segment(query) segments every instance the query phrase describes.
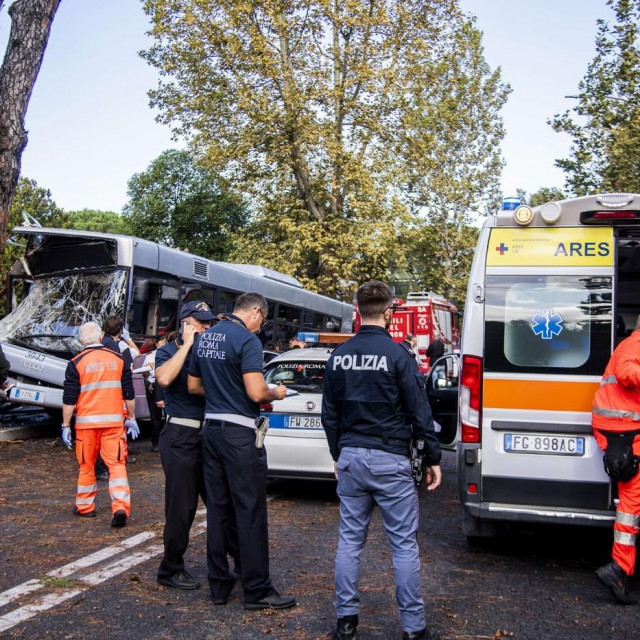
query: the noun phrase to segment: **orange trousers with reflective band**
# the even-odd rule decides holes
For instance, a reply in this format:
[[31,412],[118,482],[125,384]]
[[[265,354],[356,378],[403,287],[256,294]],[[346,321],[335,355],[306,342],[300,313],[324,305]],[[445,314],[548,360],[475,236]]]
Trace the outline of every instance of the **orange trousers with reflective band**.
[[95,499],[97,491],[97,486],[95,472],[95,464],[99,452],[102,457],[109,471],[109,491],[111,499],[112,513],[124,509],[128,518],[130,514],[130,491],[126,468],[126,436],[123,427],[111,427],[99,429],[76,429],[76,454],[79,466],[79,470],[76,500],[76,508],[79,513],[88,513],[95,510]]
[[[614,540],[612,552],[612,559],[624,570],[627,575],[633,575],[636,562],[636,544],[640,521],[640,472],[628,481],[624,482],[618,482],[618,489],[619,503],[616,510],[616,518],[614,524]],[[594,428],[594,435],[599,446],[605,451],[607,446],[607,439]],[[633,445],[634,454],[640,456],[640,437],[636,436]]]

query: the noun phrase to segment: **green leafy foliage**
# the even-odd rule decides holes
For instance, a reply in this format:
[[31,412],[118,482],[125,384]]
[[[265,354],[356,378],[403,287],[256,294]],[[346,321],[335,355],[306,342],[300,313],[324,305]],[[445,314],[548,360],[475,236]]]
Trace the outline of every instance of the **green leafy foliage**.
[[640,187],[640,5],[634,0],[608,0],[607,4],[614,12],[614,22],[599,20],[595,46],[596,52],[579,87],[577,107],[553,118],[550,123],[556,131],[568,134],[572,139],[570,157],[555,162],[566,174],[566,189],[578,195],[596,192],[619,191],[638,192]]
[[[419,288],[435,291],[462,306],[477,233],[470,225],[478,218],[495,210],[501,199],[498,183],[503,164],[500,154],[500,143],[505,134],[500,112],[511,89],[501,82],[499,70],[491,71],[484,59],[480,33],[471,20],[459,16],[449,27],[451,34],[435,68],[436,82],[414,85],[414,100],[405,113],[401,151],[404,155],[409,172],[409,198],[417,214],[407,234],[409,261],[409,272],[415,273]],[[419,69],[412,74],[419,77]]]
[[186,249],[198,255],[217,260],[225,260],[231,248],[231,234],[244,226],[247,221],[247,212],[240,202],[224,189],[221,181],[207,169],[196,164],[190,151],[169,150],[164,152],[150,164],[146,171],[133,175],[128,184],[128,202],[124,209],[124,218],[134,235],[170,246]]
[[[411,279],[412,290],[431,291],[443,295],[456,304],[460,311],[464,308],[469,274],[479,231],[476,227],[464,225],[459,227],[452,222],[443,226],[433,227],[419,223],[407,230],[405,241],[407,249],[408,272]],[[455,251],[450,249],[455,243]]]
[[87,209],[76,211],[67,212],[68,220],[67,224],[69,228],[107,233],[111,233],[131,235],[131,227],[129,221],[116,212]]
[[[232,3],[215,0],[144,0],[144,7],[151,20],[154,45],[142,55],[161,72],[162,80],[150,99],[177,134],[188,138],[205,165],[240,190],[251,205],[252,220],[248,229],[234,236],[233,260],[265,264],[296,276],[310,288],[350,300],[359,281],[383,276],[404,263],[400,238],[414,208],[430,212],[427,222],[452,240],[448,225],[454,220],[459,232],[464,219],[483,209],[483,202],[494,197],[501,164],[497,149],[503,133],[498,114],[508,91],[483,60],[479,31],[458,9],[456,0],[258,0]],[[455,251],[456,243],[444,250]]]
[[52,198],[50,190],[39,186],[35,180],[21,177],[18,183],[11,207],[8,226],[10,230],[23,224],[23,212],[27,213],[42,226],[64,228],[68,227],[68,214],[56,205]]
[[535,207],[550,202],[561,200],[566,197],[560,189],[553,187],[541,187],[540,189],[532,194],[529,200],[530,206]]

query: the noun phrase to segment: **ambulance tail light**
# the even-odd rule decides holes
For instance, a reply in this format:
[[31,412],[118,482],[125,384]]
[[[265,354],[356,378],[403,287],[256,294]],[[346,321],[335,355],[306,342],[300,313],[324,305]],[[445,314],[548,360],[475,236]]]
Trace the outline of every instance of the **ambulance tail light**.
[[461,423],[461,442],[466,443],[479,443],[481,439],[481,428],[482,382],[483,367],[481,358],[467,355],[463,356],[460,387],[460,403],[459,412]]
[[596,211],[589,211],[581,212],[580,217],[580,223],[588,225],[610,225],[608,226],[631,224],[637,224],[640,219],[640,212],[632,210],[598,210]]
[[260,411],[263,412],[269,412],[273,411],[273,404],[269,403],[263,403],[265,404],[260,404]]

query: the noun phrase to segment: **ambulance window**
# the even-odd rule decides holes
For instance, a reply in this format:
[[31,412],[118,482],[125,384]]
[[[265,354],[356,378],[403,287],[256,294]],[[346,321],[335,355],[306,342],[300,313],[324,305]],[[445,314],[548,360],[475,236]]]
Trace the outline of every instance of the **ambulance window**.
[[554,371],[581,374],[601,374],[606,365],[611,343],[611,279],[607,277],[556,276],[540,277],[489,277],[487,281],[486,314],[486,368],[490,371],[519,371],[548,373]]

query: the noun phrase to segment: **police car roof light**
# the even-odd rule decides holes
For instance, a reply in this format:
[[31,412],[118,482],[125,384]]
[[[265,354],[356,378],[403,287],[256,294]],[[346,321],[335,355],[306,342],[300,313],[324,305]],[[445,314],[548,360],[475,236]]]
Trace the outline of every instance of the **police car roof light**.
[[318,345],[339,344],[345,342],[355,334],[351,333],[318,332],[299,332],[297,335],[297,339],[308,344]]

